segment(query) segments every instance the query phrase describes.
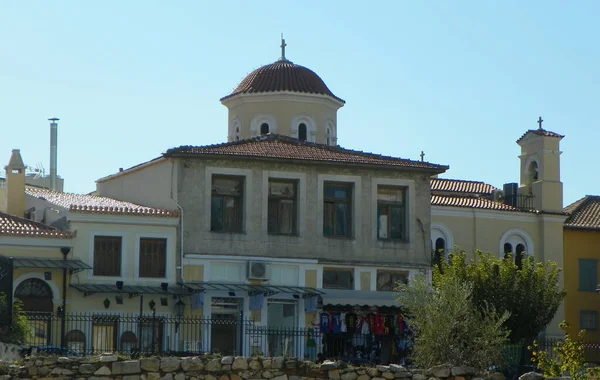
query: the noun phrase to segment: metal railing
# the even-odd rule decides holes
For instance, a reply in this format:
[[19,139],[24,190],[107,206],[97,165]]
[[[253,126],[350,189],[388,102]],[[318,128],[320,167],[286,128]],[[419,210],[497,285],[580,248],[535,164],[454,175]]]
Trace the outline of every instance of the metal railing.
[[26,346],[31,347],[29,353],[36,351],[50,354],[80,356],[116,352],[131,356],[156,354],[193,355],[208,353],[220,353],[224,355],[259,355],[267,357],[281,356],[302,358],[314,361],[318,359],[341,359],[359,365],[400,363],[408,353],[398,349],[399,337],[348,333],[321,333],[318,329],[306,328],[263,326],[249,320],[194,317],[179,318],[171,315],[153,314],[141,316],[132,314],[118,314],[68,313],[64,316],[47,313],[27,313],[31,333]]
[[514,193],[516,194],[504,194],[502,201],[504,203],[511,206],[523,211],[535,211],[534,202],[534,196],[530,194],[520,194]]

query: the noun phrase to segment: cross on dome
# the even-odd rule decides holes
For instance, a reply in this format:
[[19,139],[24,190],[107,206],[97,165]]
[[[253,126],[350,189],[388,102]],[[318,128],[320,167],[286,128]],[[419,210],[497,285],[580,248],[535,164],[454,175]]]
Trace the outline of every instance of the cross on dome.
[[539,126],[540,131],[542,128],[542,124],[544,120],[543,120],[541,116],[540,116],[537,122]]
[[281,46],[280,44],[281,50],[281,56],[280,60],[283,61],[287,61],[286,57],[285,56],[285,48],[287,45],[283,36],[283,32],[281,35]]

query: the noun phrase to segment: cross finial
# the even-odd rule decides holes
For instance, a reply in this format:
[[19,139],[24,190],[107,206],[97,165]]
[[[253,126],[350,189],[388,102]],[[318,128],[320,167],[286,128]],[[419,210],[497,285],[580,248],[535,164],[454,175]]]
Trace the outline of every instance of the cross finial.
[[422,163],[424,160],[424,158],[425,154],[422,150],[420,156]]
[[281,35],[281,60],[286,60],[285,53],[285,47],[287,46],[283,37],[283,32]]
[[542,128],[542,124],[544,120],[543,120],[541,116],[540,116],[537,122],[539,126],[540,131]]

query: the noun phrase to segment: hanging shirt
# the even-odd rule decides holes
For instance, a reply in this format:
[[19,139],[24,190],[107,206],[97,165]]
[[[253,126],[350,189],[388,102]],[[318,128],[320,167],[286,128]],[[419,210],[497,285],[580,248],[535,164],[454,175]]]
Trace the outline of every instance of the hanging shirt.
[[394,333],[393,329],[394,321],[394,316],[390,315],[386,315],[385,317],[384,315],[384,331],[383,335],[387,336],[395,334]]
[[383,335],[385,331],[384,325],[385,319],[384,315],[380,314],[377,314],[372,316],[372,323],[373,327],[372,329],[372,333],[376,335]]
[[347,332],[346,316],[347,314],[346,312],[342,312],[341,315],[341,326],[340,330],[342,333]]
[[345,316],[345,323],[347,330],[348,333],[354,334],[357,330],[358,324],[357,315],[354,313],[346,313]]
[[400,315],[398,315],[396,319],[396,325],[397,333],[398,335],[402,335],[404,332],[404,318],[402,314]]
[[330,332],[331,324],[330,314],[327,312],[322,312],[320,315],[320,329],[321,333],[326,333]]
[[371,331],[369,324],[369,317],[367,316],[361,316],[360,319],[361,327],[359,330],[360,333],[364,335],[366,335],[370,333]]
[[337,333],[336,334],[341,332],[342,322],[341,313],[337,312],[332,314],[332,329],[333,333]]

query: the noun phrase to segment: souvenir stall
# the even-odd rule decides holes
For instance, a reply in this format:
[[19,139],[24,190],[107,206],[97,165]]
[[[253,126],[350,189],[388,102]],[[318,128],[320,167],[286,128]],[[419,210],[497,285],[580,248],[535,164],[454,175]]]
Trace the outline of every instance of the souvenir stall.
[[[328,298],[325,295],[313,322],[313,329],[319,333],[320,342],[317,342],[317,349],[328,359],[339,359],[358,365],[388,363],[405,364],[409,349],[412,345],[412,335],[402,310],[395,302],[377,302],[377,299],[371,299],[371,305],[359,304],[368,300],[355,296],[350,299]],[[372,298],[375,292],[369,292]]]

